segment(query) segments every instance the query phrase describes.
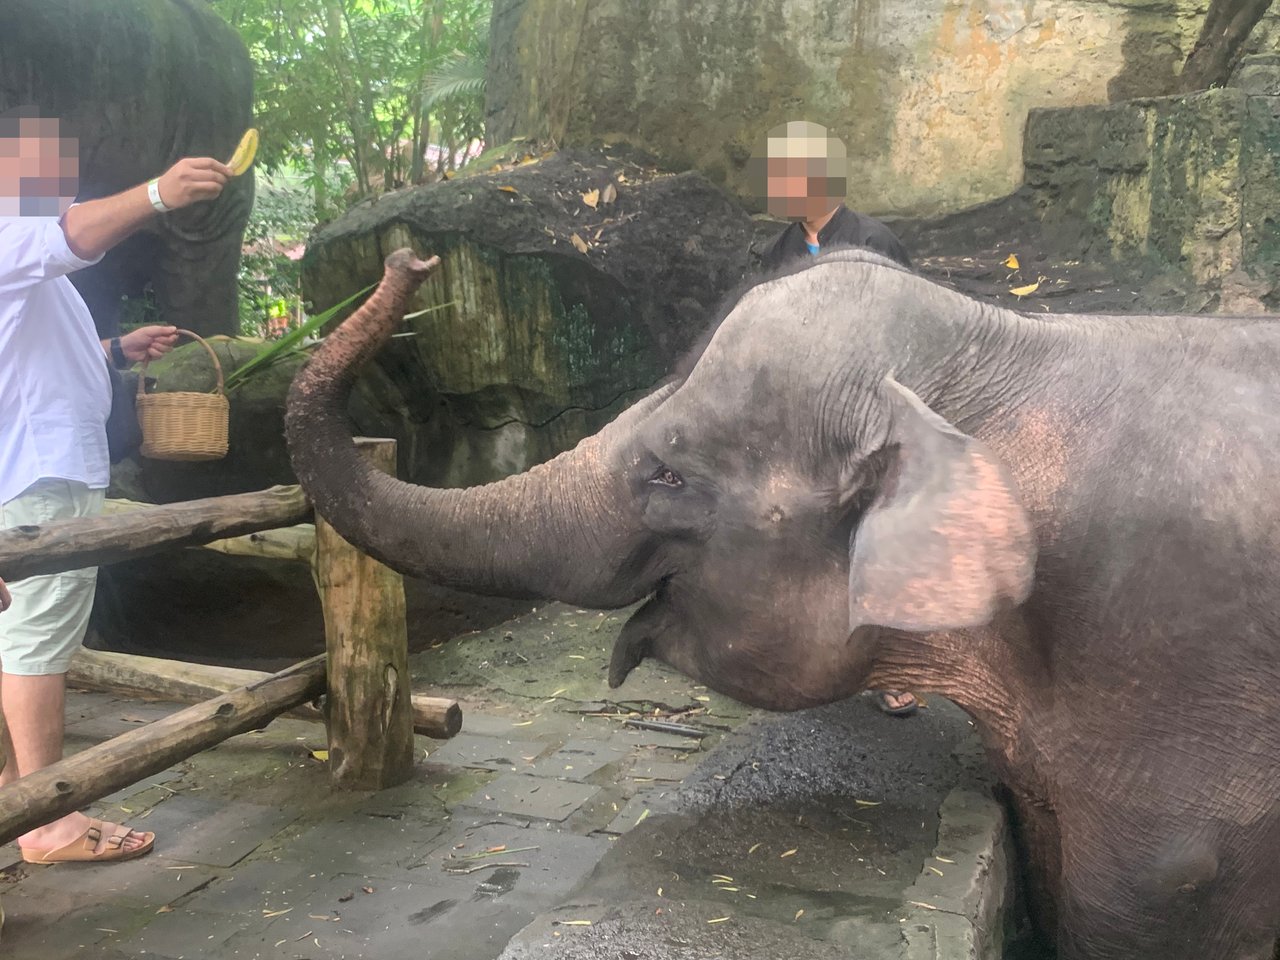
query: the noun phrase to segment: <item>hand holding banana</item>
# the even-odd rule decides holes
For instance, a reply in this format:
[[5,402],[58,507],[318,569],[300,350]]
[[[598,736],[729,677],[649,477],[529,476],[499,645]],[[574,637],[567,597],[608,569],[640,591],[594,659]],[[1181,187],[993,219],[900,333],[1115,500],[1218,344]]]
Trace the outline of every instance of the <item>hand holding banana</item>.
[[258,131],[251,127],[244,134],[229,161],[225,164],[209,157],[185,158],[176,163],[157,180],[156,184],[163,206],[171,210],[182,208],[197,202],[215,199],[222,191],[230,178],[245,173],[252,164],[258,144]]

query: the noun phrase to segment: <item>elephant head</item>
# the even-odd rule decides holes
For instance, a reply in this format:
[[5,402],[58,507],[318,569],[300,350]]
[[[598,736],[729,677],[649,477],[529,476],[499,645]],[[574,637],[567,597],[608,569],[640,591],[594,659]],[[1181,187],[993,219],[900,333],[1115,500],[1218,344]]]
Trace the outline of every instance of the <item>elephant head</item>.
[[[643,657],[654,656],[709,686],[753,705],[790,710],[841,698],[864,688],[885,630],[924,633],[978,626],[1028,596],[1035,562],[1034,532],[1006,471],[988,446],[953,427],[906,384],[940,394],[955,383],[941,356],[914,347],[907,332],[912,316],[947,315],[963,299],[865,252],[832,255],[799,272],[754,286],[736,303],[683,376],[675,378],[557,459],[496,483],[464,490],[425,489],[376,472],[359,457],[345,425],[344,406],[358,368],[386,341],[417,287],[435,265],[402,250],[390,255],[379,291],[327,339],[292,386],[286,432],[297,475],[321,514],[348,540],[406,575],[426,577],[478,592],[554,599],[608,609],[645,600],[617,639],[608,680],[616,687]],[[942,340],[964,327],[953,318],[941,322]]]

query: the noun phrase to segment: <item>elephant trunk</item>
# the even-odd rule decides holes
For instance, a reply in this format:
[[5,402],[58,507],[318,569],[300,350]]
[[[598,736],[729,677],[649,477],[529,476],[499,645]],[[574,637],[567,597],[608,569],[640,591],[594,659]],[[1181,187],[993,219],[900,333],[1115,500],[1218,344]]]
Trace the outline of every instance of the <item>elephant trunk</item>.
[[386,259],[384,278],[372,297],[327,338],[290,388],[285,431],[294,470],[317,510],[345,539],[394,569],[472,591],[516,597],[541,597],[600,607],[624,606],[646,594],[657,580],[645,572],[636,519],[628,516],[630,499],[615,473],[607,469],[613,446],[625,428],[621,424],[642,415],[666,396],[663,390],[632,407],[610,427],[549,462],[502,481],[468,489],[433,489],[400,481],[373,468],[357,451],[346,423],[345,405],[359,368],[386,342],[419,285],[440,261],[420,261],[408,250],[397,250]]

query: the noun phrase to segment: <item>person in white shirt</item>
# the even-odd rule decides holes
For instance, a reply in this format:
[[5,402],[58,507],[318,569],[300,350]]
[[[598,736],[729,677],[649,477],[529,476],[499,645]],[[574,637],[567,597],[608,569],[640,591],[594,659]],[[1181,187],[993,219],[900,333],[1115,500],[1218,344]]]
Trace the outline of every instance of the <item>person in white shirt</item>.
[[[73,204],[79,174],[74,141],[60,138],[58,122],[25,107],[0,116],[0,528],[98,513],[110,477],[105,422],[112,398],[107,361],[123,366],[162,354],[173,346],[174,327],[150,326],[108,342],[99,341],[89,311],[66,275],[98,261],[106,251],[160,213],[218,197],[232,171],[212,158],[183,158],[154,180],[109,197]],[[96,568],[0,584],[0,655],[0,707],[8,729],[0,743],[8,760],[0,774],[0,786],[57,761],[62,757],[66,669],[84,636],[96,580]],[[155,836],[75,812],[22,835],[18,840],[25,861],[47,863],[71,860],[114,861],[140,856],[151,849]]]

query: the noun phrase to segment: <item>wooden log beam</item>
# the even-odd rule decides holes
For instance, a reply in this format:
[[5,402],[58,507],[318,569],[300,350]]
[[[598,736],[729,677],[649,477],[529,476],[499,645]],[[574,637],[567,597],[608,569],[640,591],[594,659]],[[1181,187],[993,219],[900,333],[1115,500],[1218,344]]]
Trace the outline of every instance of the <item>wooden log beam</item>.
[[[413,754],[405,596],[402,576],[347,543],[321,516],[316,518],[317,552],[315,575],[323,611],[328,655],[327,714],[331,783],[339,789],[378,790],[405,782],[412,774]],[[375,468],[394,475],[396,460],[395,440],[358,438],[355,443]]]
[[90,567],[157,553],[174,547],[204,544],[229,537],[298,524],[311,518],[312,509],[299,486],[277,486],[264,491],[163,505],[117,515],[57,521],[48,524],[20,526],[0,531],[0,579],[15,581],[30,576]]
[[[263,680],[271,675],[258,671],[190,663],[81,648],[72,660],[68,674],[68,684],[77,688],[106,692],[138,699],[186,703],[197,703]],[[456,700],[414,693],[411,697],[413,732],[435,739],[446,740],[461,732],[462,712]],[[324,721],[323,710],[308,703],[288,712],[285,716],[312,721]]]
[[0,844],[8,842],[35,827],[55,819],[238,734],[259,728],[285,711],[316,698],[324,691],[324,657],[314,657],[258,682],[181,711],[73,755],[0,788]]
[[[314,557],[315,545],[314,524],[302,523],[293,526],[256,532],[202,544],[203,548],[233,556],[239,556],[296,561],[311,563]],[[103,515],[114,515],[153,508],[157,505],[116,498],[104,501]]]

